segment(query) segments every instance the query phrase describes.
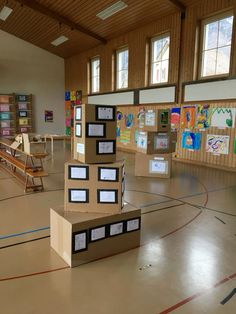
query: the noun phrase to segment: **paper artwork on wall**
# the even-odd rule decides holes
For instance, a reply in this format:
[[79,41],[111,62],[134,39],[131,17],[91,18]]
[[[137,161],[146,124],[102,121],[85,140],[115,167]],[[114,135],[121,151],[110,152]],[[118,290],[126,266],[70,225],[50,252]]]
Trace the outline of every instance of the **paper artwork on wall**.
[[182,148],[185,149],[196,150],[200,150],[201,146],[201,140],[202,136],[201,133],[185,132],[183,132],[182,137]]
[[169,148],[169,135],[167,134],[159,134],[154,137],[154,148],[158,150],[165,150]]
[[152,173],[164,174],[168,174],[168,161],[152,160],[151,160],[149,162],[149,172]]
[[234,144],[234,154],[236,154],[236,139],[235,137]]
[[127,114],[125,116],[125,122],[126,128],[131,128],[134,124],[134,115],[131,113]]
[[45,110],[45,122],[53,122],[53,111],[51,110]]
[[155,126],[156,116],[156,115],[155,111],[151,110],[148,110],[145,115],[145,126]]
[[117,126],[116,129],[116,137],[120,137],[120,131],[121,133],[120,126]]
[[139,132],[138,139],[137,147],[138,147],[142,149],[147,149],[147,134],[144,132]]
[[137,146],[138,140],[139,130],[137,129],[136,128],[134,136],[135,138],[135,143]]
[[236,108],[213,108],[212,111],[211,125],[212,127],[225,128],[230,128],[235,126],[235,122]]
[[196,126],[199,129],[206,129],[210,127],[211,117],[211,110],[209,105],[198,105],[197,111]]
[[120,142],[123,143],[130,143],[131,139],[131,131],[129,130],[120,130]]
[[171,111],[171,128],[172,130],[176,130],[179,129],[180,123],[180,118],[181,108],[177,107],[176,108],[172,108]]
[[117,121],[121,121],[123,118],[123,113],[121,111],[117,111]]
[[222,135],[217,135],[207,134],[206,145],[206,151],[211,153],[218,154],[223,154],[227,155],[229,152],[229,148],[230,136]]
[[137,113],[138,125],[139,128],[143,128],[145,124],[145,108],[143,107],[142,106],[139,110],[138,115]]
[[196,113],[196,106],[183,106],[181,112],[181,126],[182,128],[193,129],[195,127]]

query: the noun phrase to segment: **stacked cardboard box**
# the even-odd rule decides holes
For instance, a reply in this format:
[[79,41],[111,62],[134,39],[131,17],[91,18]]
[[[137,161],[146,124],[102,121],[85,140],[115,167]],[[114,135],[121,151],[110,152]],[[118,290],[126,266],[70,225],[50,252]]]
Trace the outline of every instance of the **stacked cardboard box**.
[[112,106],[96,105],[80,105],[75,107],[74,114],[74,159],[65,164],[65,193],[64,208],[51,209],[51,245],[62,258],[72,267],[100,258],[121,252],[139,246],[140,238],[141,211],[124,204],[125,178],[124,161],[116,161],[116,107]]
[[175,150],[176,140],[176,133],[171,132],[170,119],[170,109],[154,109],[148,110],[145,114],[145,118],[144,127],[140,130],[138,134],[137,149],[137,153],[135,159],[135,176],[149,176],[153,177],[169,178],[171,174],[171,168],[172,154]]

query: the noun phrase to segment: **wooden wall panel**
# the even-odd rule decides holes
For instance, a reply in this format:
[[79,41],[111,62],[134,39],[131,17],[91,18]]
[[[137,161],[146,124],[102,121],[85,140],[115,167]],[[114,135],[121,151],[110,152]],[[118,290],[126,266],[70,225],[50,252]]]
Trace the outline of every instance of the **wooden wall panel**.
[[116,49],[127,45],[129,48],[129,88],[132,89],[145,87],[145,66],[146,44],[147,40],[152,37],[169,31],[171,35],[170,60],[171,59],[169,79],[170,84],[178,82],[179,44],[180,22],[180,12],[161,19],[155,22],[118,37],[110,41],[105,45],[100,45],[90,50],[72,57],[65,60],[65,69],[66,89],[82,89],[84,95],[88,93],[87,76],[87,64],[90,58],[99,55],[101,59],[101,93],[110,92],[112,91],[112,56]]

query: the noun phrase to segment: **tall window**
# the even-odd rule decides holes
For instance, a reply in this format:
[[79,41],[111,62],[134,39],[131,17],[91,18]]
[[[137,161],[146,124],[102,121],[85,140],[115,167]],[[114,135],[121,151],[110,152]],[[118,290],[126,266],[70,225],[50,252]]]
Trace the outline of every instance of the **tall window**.
[[230,69],[231,41],[232,42],[233,17],[232,13],[228,13],[214,18],[215,19],[207,20],[203,21],[203,37],[202,41],[201,64],[201,77],[205,77],[226,74],[228,74]]
[[96,93],[100,91],[100,58],[98,57],[96,57],[91,59],[91,93]]
[[151,40],[151,84],[155,84],[168,82],[169,64],[169,54],[170,38],[170,34],[166,34],[161,36],[156,37]]
[[128,63],[129,53],[128,48],[124,48],[116,51],[116,60],[117,64],[116,65],[116,88],[119,89],[128,88]]

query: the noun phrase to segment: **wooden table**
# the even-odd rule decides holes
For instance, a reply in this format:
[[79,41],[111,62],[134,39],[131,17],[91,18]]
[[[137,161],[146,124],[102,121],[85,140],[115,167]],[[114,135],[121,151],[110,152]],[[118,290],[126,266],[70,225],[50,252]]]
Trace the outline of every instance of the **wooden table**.
[[[43,182],[42,178],[48,176],[48,173],[43,170],[43,166],[42,159],[48,155],[47,153],[39,154],[29,154],[25,152],[18,148],[14,148],[11,146],[13,142],[9,140],[5,139],[0,139],[0,165],[6,170],[19,180],[19,181],[23,183],[25,187],[24,191],[27,192],[30,190],[44,190]],[[16,154],[20,155],[20,158],[17,157]]]
[[65,149],[65,142],[66,140],[70,140],[71,138],[70,136],[66,135],[49,134],[45,134],[44,137],[45,141],[49,140],[47,139],[51,140],[51,152],[53,155],[54,149],[54,140],[63,140],[64,146]]

